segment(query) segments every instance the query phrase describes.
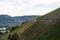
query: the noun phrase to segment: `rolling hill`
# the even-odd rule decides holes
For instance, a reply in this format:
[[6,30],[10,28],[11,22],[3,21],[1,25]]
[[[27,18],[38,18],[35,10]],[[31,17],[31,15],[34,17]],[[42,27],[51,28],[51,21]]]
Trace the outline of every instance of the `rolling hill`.
[[[12,31],[10,35],[11,35],[11,38],[10,38],[11,40],[13,39],[14,40],[18,39],[18,40],[60,40],[60,8],[57,9],[45,15],[38,18],[38,19],[35,20],[32,20],[32,21],[28,22],[25,24],[22,25],[21,29],[20,28],[17,28],[15,31],[12,32]],[[31,23],[31,24],[28,23]],[[13,32],[15,32],[13,33]],[[32,25],[31,25],[32,24]],[[12,34],[12,35],[11,35]],[[16,34],[16,35],[15,34]],[[18,36],[18,37],[17,37]]]
[[19,24],[19,22],[14,18],[10,16],[6,15],[0,15],[0,24],[7,25],[11,24],[9,25],[15,24]]

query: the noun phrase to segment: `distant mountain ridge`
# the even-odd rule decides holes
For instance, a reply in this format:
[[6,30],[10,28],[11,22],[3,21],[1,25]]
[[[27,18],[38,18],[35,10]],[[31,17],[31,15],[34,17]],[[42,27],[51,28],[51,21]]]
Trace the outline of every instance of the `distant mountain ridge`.
[[0,15],[0,26],[1,24],[6,25],[15,25],[20,24],[29,20],[35,19],[39,16],[20,16],[12,17],[8,15]]
[[38,16],[34,15],[30,16],[17,16],[13,18],[15,18],[22,22],[26,22],[27,21],[36,19]]
[[11,24],[11,25],[14,24],[18,24],[20,22],[16,22],[18,21],[14,18],[10,16],[6,15],[0,15],[0,24],[6,25]]

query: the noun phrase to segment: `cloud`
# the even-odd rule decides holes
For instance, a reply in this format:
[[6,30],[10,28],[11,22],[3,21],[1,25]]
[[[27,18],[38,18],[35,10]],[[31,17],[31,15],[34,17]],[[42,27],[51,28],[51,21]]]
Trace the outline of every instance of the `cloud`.
[[[22,12],[24,12],[26,16],[27,15],[42,15],[47,13],[59,7],[60,7],[60,3],[52,3],[48,4],[38,4],[29,8],[27,8],[21,11]],[[27,13],[27,14],[26,15],[26,13]]]
[[21,15],[19,16],[24,15],[42,15],[58,7],[60,7],[60,0],[0,0],[0,14],[7,14],[13,16],[14,16]]

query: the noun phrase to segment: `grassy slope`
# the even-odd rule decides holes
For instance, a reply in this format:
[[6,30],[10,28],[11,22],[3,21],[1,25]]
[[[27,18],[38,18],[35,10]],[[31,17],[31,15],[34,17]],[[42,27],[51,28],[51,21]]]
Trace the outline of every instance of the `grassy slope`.
[[[30,21],[29,21],[21,25],[21,27],[19,27],[13,31],[7,34],[8,36],[9,34],[12,35],[16,32],[19,34],[20,32],[20,34],[24,32],[24,31],[30,27],[35,23],[37,22],[32,20]],[[18,30],[18,31],[17,32],[17,30]]]
[[[25,24],[25,25],[23,25],[23,27],[20,29],[17,30],[19,36],[19,40],[60,40],[60,8],[49,13],[50,13],[38,18],[36,21],[32,21],[32,22],[31,21],[29,25],[27,25],[28,23]],[[33,23],[32,25],[31,23]],[[27,25],[27,26],[26,26]]]

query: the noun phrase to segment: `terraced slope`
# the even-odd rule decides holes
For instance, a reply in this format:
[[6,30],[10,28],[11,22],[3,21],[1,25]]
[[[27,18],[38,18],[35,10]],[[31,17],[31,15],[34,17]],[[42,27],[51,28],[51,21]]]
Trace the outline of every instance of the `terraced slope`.
[[[60,40],[60,8],[57,9],[41,17],[40,17],[38,19],[33,21],[32,23],[33,23],[32,25],[30,24],[31,26],[28,25],[26,24],[27,26],[25,26],[23,25],[23,27],[21,29],[17,30],[19,33],[17,35],[19,35],[18,40]],[[25,30],[26,30],[21,32],[21,30]],[[26,27],[27,27],[27,29],[25,30]],[[12,36],[15,35],[13,34]],[[14,37],[12,37],[14,39]],[[34,22],[35,21],[35,22]],[[28,26],[28,27],[27,26]],[[29,27],[29,28],[28,28]]]

